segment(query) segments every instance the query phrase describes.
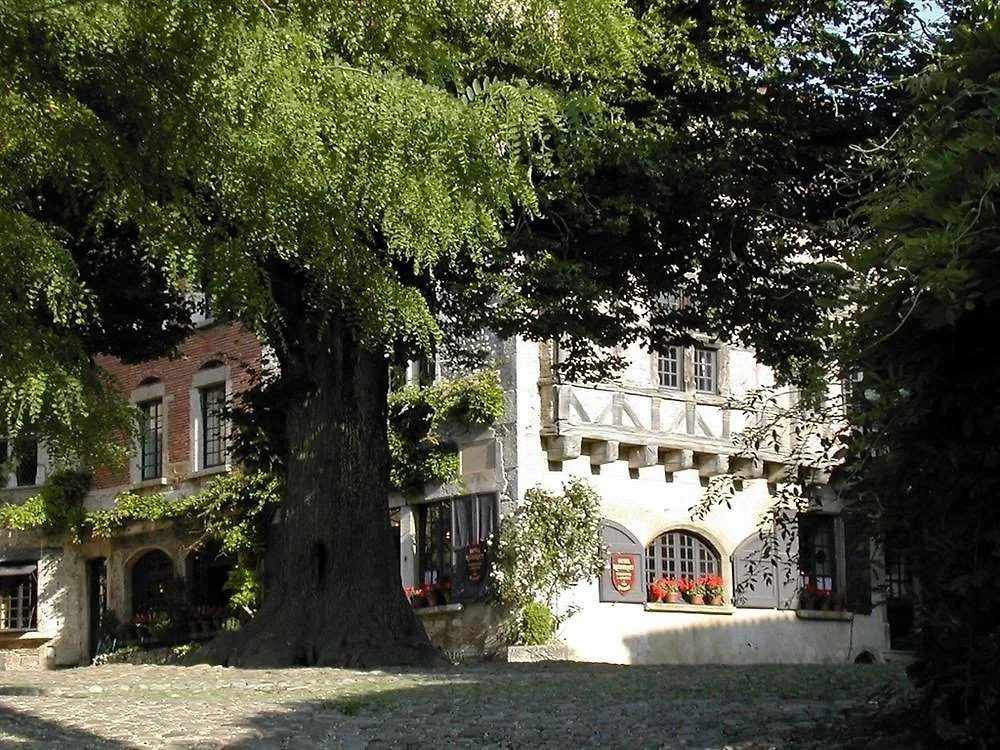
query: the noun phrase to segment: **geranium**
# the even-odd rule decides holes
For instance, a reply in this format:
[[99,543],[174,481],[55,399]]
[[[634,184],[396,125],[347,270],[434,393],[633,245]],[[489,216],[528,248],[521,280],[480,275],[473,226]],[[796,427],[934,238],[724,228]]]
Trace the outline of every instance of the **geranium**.
[[724,591],[724,581],[719,575],[708,575],[698,580],[703,587],[706,596],[721,597]]
[[681,578],[678,582],[678,586],[680,591],[687,596],[703,596],[705,592],[704,585],[701,579]]
[[680,591],[679,581],[677,579],[664,577],[657,581],[666,593],[675,593]]

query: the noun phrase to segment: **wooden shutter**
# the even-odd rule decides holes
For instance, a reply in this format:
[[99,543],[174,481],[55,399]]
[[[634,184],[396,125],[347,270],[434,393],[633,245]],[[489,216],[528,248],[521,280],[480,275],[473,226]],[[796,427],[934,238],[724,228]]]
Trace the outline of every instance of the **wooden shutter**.
[[798,585],[798,572],[793,560],[797,549],[797,538],[792,534],[795,527],[786,527],[784,537],[773,529],[762,533],[756,532],[744,539],[736,549],[732,557],[734,592],[734,603],[737,607],[780,609],[795,608]]
[[[616,602],[643,603],[646,599],[645,577],[643,569],[644,549],[635,536],[623,526],[613,521],[605,520],[602,534],[604,543],[607,549],[605,569],[602,573],[599,583],[599,599],[603,602]],[[622,591],[622,585],[616,588],[612,579],[613,573],[612,566],[614,560],[620,575],[629,561],[633,566],[633,583],[627,591]]]

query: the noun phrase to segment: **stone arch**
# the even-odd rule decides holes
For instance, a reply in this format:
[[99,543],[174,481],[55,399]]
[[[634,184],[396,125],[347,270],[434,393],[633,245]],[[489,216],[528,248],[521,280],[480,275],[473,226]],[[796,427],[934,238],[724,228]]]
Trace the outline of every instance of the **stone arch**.
[[131,616],[148,612],[165,611],[171,607],[176,578],[173,560],[167,552],[155,546],[138,552],[126,563],[127,579],[128,608]]
[[199,371],[208,370],[218,368],[225,367],[225,362],[214,356],[209,359],[203,364],[199,367]]
[[878,649],[863,649],[858,652],[853,661],[856,664],[880,664],[885,663],[885,660]]

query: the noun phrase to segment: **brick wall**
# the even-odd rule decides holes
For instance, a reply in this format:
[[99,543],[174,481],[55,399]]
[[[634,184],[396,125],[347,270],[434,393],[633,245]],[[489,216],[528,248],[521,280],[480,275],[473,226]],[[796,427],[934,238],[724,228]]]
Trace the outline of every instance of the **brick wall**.
[[[164,474],[169,480],[182,479],[191,471],[191,410],[190,395],[193,377],[208,364],[218,361],[228,366],[232,393],[238,394],[249,386],[250,371],[259,371],[261,362],[261,346],[257,339],[240,325],[231,323],[217,325],[196,330],[180,347],[180,356],[174,359],[162,358],[135,365],[126,365],[113,358],[103,357],[98,362],[117,380],[126,399],[144,382],[154,378],[163,383],[167,452],[164,462]],[[97,489],[131,484],[130,465],[114,469],[103,468],[95,472],[93,487]]]

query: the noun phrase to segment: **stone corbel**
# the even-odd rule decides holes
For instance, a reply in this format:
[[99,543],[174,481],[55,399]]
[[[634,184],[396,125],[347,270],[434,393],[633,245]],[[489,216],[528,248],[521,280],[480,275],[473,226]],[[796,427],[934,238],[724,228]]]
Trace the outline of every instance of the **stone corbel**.
[[743,479],[756,479],[763,478],[764,474],[764,462],[758,458],[738,457],[734,456],[730,458],[729,464],[730,472]]
[[710,477],[728,473],[728,456],[719,454],[699,454],[697,462],[700,477]]
[[628,454],[629,466],[632,470],[657,465],[659,457],[658,454],[658,447],[654,445],[644,445],[631,448]]

